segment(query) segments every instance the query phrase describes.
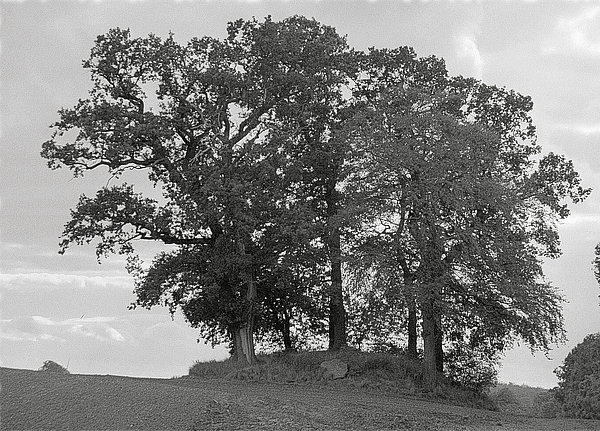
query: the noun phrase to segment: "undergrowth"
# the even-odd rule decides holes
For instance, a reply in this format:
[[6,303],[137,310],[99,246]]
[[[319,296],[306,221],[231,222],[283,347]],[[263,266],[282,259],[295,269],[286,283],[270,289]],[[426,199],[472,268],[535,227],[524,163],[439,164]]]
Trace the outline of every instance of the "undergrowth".
[[50,360],[47,360],[39,370],[40,371],[50,372],[54,373],[65,374],[70,374],[70,372],[66,368],[55,362]]
[[513,414],[544,418],[554,418],[564,416],[561,407],[553,395],[552,390],[540,388],[530,387],[525,385],[505,384],[500,383],[491,392],[490,397],[492,401],[496,406],[497,410],[504,412]]

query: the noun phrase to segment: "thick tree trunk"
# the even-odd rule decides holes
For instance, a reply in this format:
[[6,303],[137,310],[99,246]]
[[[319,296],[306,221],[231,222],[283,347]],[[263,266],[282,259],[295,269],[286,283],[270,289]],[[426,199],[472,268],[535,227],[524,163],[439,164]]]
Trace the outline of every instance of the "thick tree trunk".
[[[257,292],[257,288],[251,266],[244,275],[245,279],[247,308],[243,324],[235,328],[233,332],[234,352],[234,357],[237,361],[244,362],[250,365],[257,363],[253,335],[255,319]],[[240,255],[246,256],[245,247],[242,241],[238,239],[238,244]]]
[[233,334],[233,359],[239,362],[249,365],[255,364],[257,362],[254,345],[253,334],[253,325],[251,326],[245,326],[234,329]]

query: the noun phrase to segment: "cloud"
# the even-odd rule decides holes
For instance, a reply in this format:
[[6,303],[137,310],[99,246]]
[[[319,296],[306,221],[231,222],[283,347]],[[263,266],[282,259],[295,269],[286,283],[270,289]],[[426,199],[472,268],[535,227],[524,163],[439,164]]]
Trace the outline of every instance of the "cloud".
[[[573,228],[581,228],[582,225],[587,225],[588,227],[595,228],[596,226],[600,226],[600,214],[581,214],[575,213],[570,215],[565,220],[561,222],[561,225],[566,227]],[[597,239],[600,240],[600,237]]]
[[108,335],[109,339],[119,342],[123,342],[125,341],[125,337],[115,329],[111,327],[107,327],[109,328],[106,328],[106,332]]
[[[63,343],[67,341],[62,338],[54,336],[50,334],[45,333],[39,334],[33,334],[25,332],[20,333],[11,331],[6,331],[0,327],[0,339],[3,339],[11,341],[46,341],[59,342]],[[5,326],[3,322],[2,326]]]
[[36,323],[40,325],[51,326],[53,326],[55,323],[51,320],[47,318],[39,316],[32,316],[32,320]]
[[146,342],[149,340],[163,340],[163,342],[169,345],[174,345],[189,342],[191,336],[198,337],[198,331],[187,326],[184,326],[171,321],[162,321],[151,326],[144,330],[141,336],[141,339]]
[[69,339],[84,337],[94,339],[105,342],[125,342],[126,338],[120,331],[108,323],[118,323],[119,319],[111,317],[99,317],[86,319],[82,318],[78,319],[68,319],[60,321],[54,321],[48,318],[40,316],[33,316],[29,317],[21,317],[14,319],[0,320],[0,338],[15,341],[52,341],[65,342]]
[[545,54],[566,53],[576,53],[595,56],[600,56],[600,6],[596,6],[586,7],[582,9],[575,15],[568,17],[560,18],[556,24],[554,36],[551,42],[548,43],[544,50]]
[[458,59],[465,67],[469,67],[472,73],[463,73],[463,74],[472,76],[478,79],[482,78],[484,63],[477,42],[476,32],[472,29],[467,28],[462,32],[454,36],[454,42]]
[[451,16],[453,24],[450,30],[452,36],[449,40],[453,54],[446,58],[448,65],[449,72],[453,75],[471,76],[481,80],[484,66],[484,61],[480,51],[478,39],[481,34],[481,25],[483,21],[484,13],[481,4],[457,9],[446,10],[446,15]]
[[579,14],[573,18],[560,20],[558,25],[559,29],[563,31],[568,38],[574,48],[586,53],[596,55],[600,55],[600,41],[592,40],[600,35],[594,34],[594,30],[597,34],[600,26],[600,6],[595,6],[584,10]]
[[0,274],[0,288],[9,290],[13,289],[36,288],[75,288],[84,289],[115,288],[121,288],[132,289],[133,281],[130,276],[117,276],[113,275],[101,276],[89,276],[77,274],[68,274],[54,273],[37,272],[33,273]]
[[24,244],[16,243],[1,243],[0,246],[0,250],[4,252],[5,251],[24,250],[30,247]]
[[99,317],[83,319],[83,317],[79,319],[68,319],[57,324],[67,327],[71,333],[93,338],[102,341],[109,341],[124,342],[125,338],[119,331],[107,323],[110,322],[118,322],[119,319],[112,317]]
[[600,124],[558,124],[550,126],[556,130],[566,131],[582,135],[587,136],[598,134],[600,134]]
[[69,327],[69,331],[74,334],[96,339],[102,341],[112,341],[121,342],[125,341],[125,337],[118,331],[114,328],[107,325],[92,326],[85,324],[73,324]]
[[31,317],[22,317],[14,319],[4,320],[0,320],[0,339],[4,339],[14,341],[44,341],[65,342],[66,340],[62,337],[58,336],[56,332],[46,327],[55,325],[51,320],[38,316]]

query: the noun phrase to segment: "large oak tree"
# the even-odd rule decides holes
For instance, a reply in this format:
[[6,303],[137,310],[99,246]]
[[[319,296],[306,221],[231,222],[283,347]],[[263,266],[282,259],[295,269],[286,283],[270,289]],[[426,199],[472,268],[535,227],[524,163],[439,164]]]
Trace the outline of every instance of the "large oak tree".
[[[211,339],[230,338],[235,356],[250,363],[255,360],[253,335],[260,306],[258,287],[272,288],[274,283],[258,283],[274,274],[290,274],[291,267],[284,262],[314,239],[304,226],[315,221],[311,211],[303,211],[304,201],[290,198],[289,189],[297,181],[289,165],[295,163],[281,145],[306,129],[318,106],[324,106],[340,92],[346,76],[338,71],[341,55],[348,50],[345,41],[331,28],[299,16],[275,22],[268,18],[262,22],[240,20],[229,24],[225,41],[203,36],[181,46],[171,34],[165,41],[153,35],[146,38],[133,38],[128,30],[116,29],[98,37],[85,67],[92,72],[93,86],[89,98],[80,101],[74,108],[61,110],[54,137],[43,145],[43,154],[52,168],[67,166],[77,175],[105,166],[114,177],[129,169],[148,170],[148,179],[164,193],[160,201],[140,194],[126,184],[101,189],[94,198],[82,197],[63,233],[62,251],[72,243],[86,243],[98,238],[98,255],[117,252],[130,254],[130,269],[136,276],[137,305],[149,307],[159,304],[182,309],[188,321]],[[175,246],[174,250],[160,253],[149,268],[143,268],[133,253],[134,240],[154,240]],[[159,105],[151,108],[145,105],[150,90],[155,90]],[[65,138],[71,129],[79,132],[71,142]],[[282,120],[301,126],[300,130],[286,126]],[[334,287],[342,283],[333,276]],[[337,304],[334,288],[331,301]],[[276,244],[268,239],[277,236]]]

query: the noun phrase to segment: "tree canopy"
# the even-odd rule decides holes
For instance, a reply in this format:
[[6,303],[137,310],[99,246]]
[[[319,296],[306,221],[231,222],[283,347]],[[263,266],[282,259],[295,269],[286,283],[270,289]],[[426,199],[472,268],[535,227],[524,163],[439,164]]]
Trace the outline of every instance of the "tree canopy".
[[[93,198],[82,196],[64,230],[61,252],[71,245],[96,242],[98,257],[120,252],[128,255],[128,269],[136,278],[137,306],[181,308],[188,322],[213,342],[228,340],[237,359],[254,362],[254,337],[277,336],[291,350],[303,334],[328,335],[331,350],[372,337],[384,338],[406,333],[408,354],[416,356],[421,345],[427,385],[433,386],[449,361],[468,351],[491,362],[516,339],[522,339],[533,349],[545,349],[564,338],[560,293],[543,276],[541,261],[560,255],[557,221],[569,216],[566,199],[576,203],[588,196],[571,162],[559,154],[542,154],[530,115],[531,98],[469,78],[448,76],[444,61],[434,56],[419,58],[411,48],[352,50],[333,28],[296,15],[276,23],[271,19],[230,22],[225,40],[204,37],[180,46],[173,37],[133,38],[128,30],[114,29],[98,38],[84,67],[90,70],[94,87],[73,109],[61,109],[53,137],[43,145],[42,153],[51,168],[69,167],[76,177],[103,166],[115,177],[130,169],[147,170],[149,182],[162,191],[162,199],[148,197],[127,183],[101,188]],[[172,245],[147,266],[137,258],[133,244],[142,239]],[[148,92],[155,91],[159,106],[146,106]],[[72,141],[66,132],[79,131]]]
[[588,334],[581,343],[574,347],[564,360],[562,365],[555,370],[559,383],[558,387],[553,390],[556,398],[567,416],[572,417],[594,419],[600,419],[600,333]]

